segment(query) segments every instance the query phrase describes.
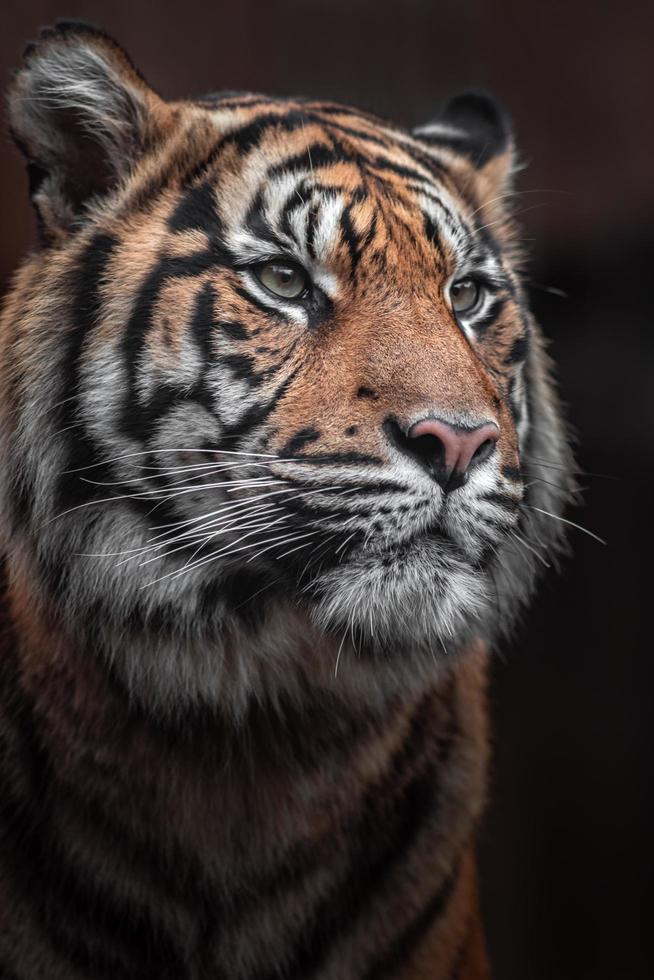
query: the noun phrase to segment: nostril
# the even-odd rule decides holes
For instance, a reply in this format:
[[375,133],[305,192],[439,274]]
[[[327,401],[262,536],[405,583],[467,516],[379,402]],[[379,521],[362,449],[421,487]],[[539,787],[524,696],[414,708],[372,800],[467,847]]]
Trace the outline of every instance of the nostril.
[[411,453],[427,465],[431,466],[444,464],[446,452],[445,447],[441,439],[434,435],[430,434],[426,434],[411,439],[410,444]]
[[492,453],[495,447],[496,440],[489,438],[482,442],[472,455],[470,463],[480,463],[487,459]]

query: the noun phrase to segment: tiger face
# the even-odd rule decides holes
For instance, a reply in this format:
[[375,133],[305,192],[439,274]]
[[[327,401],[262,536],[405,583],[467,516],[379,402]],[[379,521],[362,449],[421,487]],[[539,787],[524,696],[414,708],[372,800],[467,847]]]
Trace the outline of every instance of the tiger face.
[[29,163],[43,246],[24,265],[6,305],[2,329],[3,526],[10,551],[58,618],[71,629],[89,629],[100,646],[149,635],[182,651],[187,643],[221,646],[238,635],[271,639],[286,615],[294,629],[414,666],[506,628],[531,590],[535,572],[559,541],[559,514],[569,492],[566,445],[537,327],[530,317],[519,273],[519,250],[509,208],[514,152],[507,119],[488,97],[472,93],[455,98],[436,121],[411,133],[356,110],[327,103],[230,94],[166,104],[149,88],[114,41],[90,29],[64,23],[31,46],[9,96],[13,132]]

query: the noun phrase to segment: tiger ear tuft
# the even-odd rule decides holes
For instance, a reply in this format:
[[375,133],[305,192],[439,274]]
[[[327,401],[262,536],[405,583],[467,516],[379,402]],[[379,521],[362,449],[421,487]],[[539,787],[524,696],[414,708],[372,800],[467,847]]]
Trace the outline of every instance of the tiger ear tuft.
[[10,128],[15,141],[27,160],[31,193],[46,240],[60,238],[79,220],[88,204],[114,189],[129,172],[140,155],[153,144],[165,105],[144,80],[120,46],[106,34],[86,24],[64,21],[42,31],[37,41],[26,45],[23,65],[16,73],[8,95]]
[[439,118],[428,124],[415,129],[413,135],[423,141],[435,146],[441,146],[463,157],[472,164],[484,183],[493,187],[495,192],[509,189],[512,174],[515,168],[515,150],[511,120],[505,109],[491,96],[485,92],[470,90],[453,97],[446,105]]

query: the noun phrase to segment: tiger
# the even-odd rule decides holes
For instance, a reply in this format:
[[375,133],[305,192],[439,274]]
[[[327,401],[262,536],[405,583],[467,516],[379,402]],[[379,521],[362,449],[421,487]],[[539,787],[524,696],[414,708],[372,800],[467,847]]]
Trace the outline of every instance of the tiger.
[[491,976],[478,894],[475,842],[488,791],[489,741],[486,695],[489,658],[527,606],[542,566],[555,563],[565,546],[563,512],[574,493],[571,449],[542,335],[529,309],[520,232],[514,214],[517,153],[509,114],[485,91],[463,91],[413,131],[332,101],[229,92],[167,102],[149,85],[117,42],[97,28],[68,21],[46,29],[28,46],[7,94],[10,131],[26,162],[39,239],[13,279],[0,320],[1,781],[0,974],[7,980],[477,980]]

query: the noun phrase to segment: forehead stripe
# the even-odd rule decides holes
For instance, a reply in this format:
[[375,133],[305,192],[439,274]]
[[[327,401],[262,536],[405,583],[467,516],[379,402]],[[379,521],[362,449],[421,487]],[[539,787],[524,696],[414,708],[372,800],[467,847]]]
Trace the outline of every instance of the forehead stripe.
[[278,128],[290,133],[304,127],[308,121],[307,116],[303,113],[294,110],[286,113],[265,113],[247,121],[242,125],[220,136],[216,142],[201,161],[193,167],[186,176],[187,182],[191,182],[210,170],[225,150],[231,146],[235,146],[244,154],[248,153],[259,145],[268,131],[273,128]]

